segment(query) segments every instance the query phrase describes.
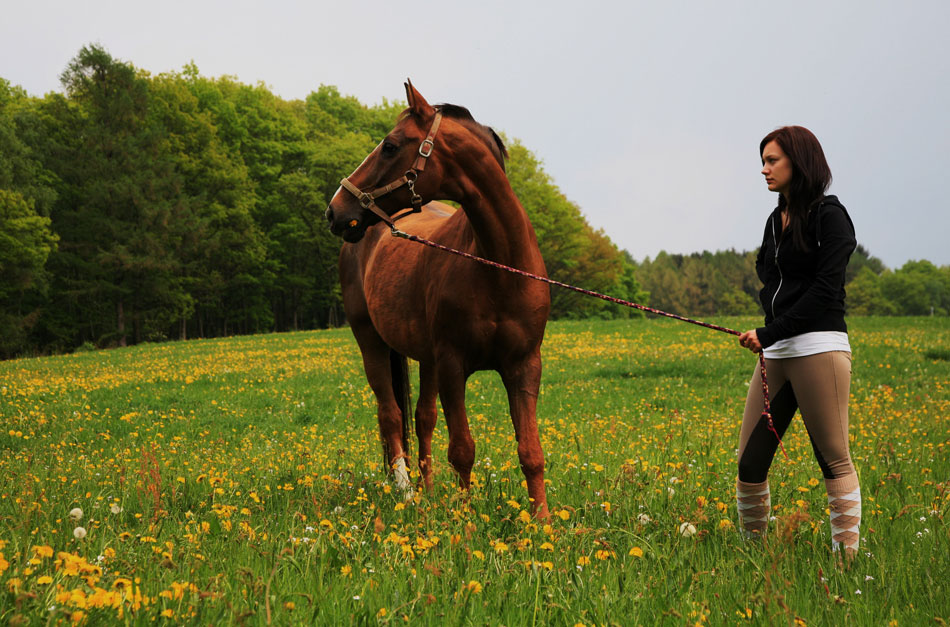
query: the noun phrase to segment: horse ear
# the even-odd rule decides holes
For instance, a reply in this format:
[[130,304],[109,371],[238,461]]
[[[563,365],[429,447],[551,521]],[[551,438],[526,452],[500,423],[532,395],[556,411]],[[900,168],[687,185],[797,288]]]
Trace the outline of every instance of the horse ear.
[[414,87],[408,77],[405,86],[408,104],[412,112],[420,116],[424,119],[430,116],[434,113],[434,109]]

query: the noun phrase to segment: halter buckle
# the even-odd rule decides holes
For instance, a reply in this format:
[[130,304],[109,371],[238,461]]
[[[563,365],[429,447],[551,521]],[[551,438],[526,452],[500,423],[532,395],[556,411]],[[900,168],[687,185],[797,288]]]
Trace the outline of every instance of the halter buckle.
[[369,209],[374,203],[374,199],[369,193],[365,192],[361,192],[358,198],[360,205],[365,209]]
[[418,151],[420,156],[424,158],[428,158],[431,154],[434,146],[433,140],[426,138],[421,144]]

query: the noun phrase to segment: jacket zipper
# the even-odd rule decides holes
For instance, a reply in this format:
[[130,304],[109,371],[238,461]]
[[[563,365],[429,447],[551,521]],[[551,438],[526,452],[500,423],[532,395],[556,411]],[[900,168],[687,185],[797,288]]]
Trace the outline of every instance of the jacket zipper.
[[784,278],[778,261],[778,257],[780,244],[775,234],[774,219],[774,214],[772,217],[771,223],[773,235],[773,242],[775,245],[775,252],[774,257],[776,266],[780,276],[780,281],[771,301],[773,321],[776,316],[775,309],[775,300],[782,286]]

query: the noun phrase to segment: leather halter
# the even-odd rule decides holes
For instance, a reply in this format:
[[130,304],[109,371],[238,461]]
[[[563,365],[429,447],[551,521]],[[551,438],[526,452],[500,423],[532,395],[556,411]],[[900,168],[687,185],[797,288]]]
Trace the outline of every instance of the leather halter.
[[[341,179],[341,186],[355,196],[363,208],[371,211],[392,229],[395,230],[395,220],[410,214],[421,212],[422,197],[414,191],[414,185],[419,173],[424,170],[428,158],[432,153],[434,146],[434,140],[441,122],[442,114],[441,110],[436,110],[436,114],[427,136],[420,144],[416,158],[411,168],[400,178],[384,186],[377,188],[370,192],[363,192],[347,178]],[[403,185],[407,186],[411,195],[412,209],[407,212],[394,217],[387,214],[375,204],[375,200],[397,189]]]

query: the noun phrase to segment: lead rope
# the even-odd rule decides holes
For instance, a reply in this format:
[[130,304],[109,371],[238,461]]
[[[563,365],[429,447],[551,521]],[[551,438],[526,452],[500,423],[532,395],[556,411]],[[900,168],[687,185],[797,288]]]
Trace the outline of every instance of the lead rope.
[[[499,269],[553,285],[620,305],[671,318],[736,336],[742,335],[739,331],[663,311],[622,299],[614,297],[568,284],[512,267],[445,246],[424,238],[401,231],[393,224],[389,224],[393,236],[422,244],[469,259]],[[782,453],[788,459],[782,440],[774,425],[771,412],[764,354],[760,351],[758,355],[764,402],[764,407],[761,416],[766,418],[769,430],[775,435]]]

